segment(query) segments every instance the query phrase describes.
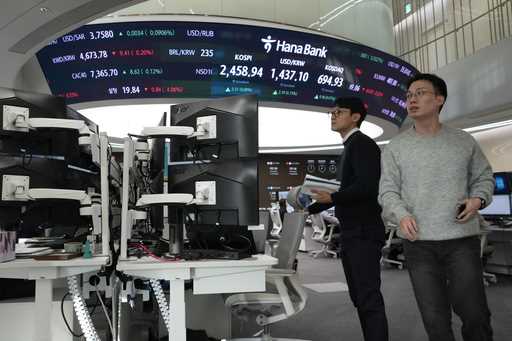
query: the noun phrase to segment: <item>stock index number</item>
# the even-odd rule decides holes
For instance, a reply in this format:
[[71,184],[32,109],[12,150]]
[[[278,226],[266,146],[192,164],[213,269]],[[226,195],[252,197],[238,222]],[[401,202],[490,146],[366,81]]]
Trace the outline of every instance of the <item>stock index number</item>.
[[114,37],[114,33],[113,30],[99,30],[97,31],[89,31],[89,38],[92,40],[107,39],[111,39]]
[[226,78],[233,77],[243,77],[252,78],[256,77],[261,78],[263,77],[263,67],[254,66],[250,67],[245,65],[238,65],[228,66],[224,64],[220,65],[221,69],[219,75]]

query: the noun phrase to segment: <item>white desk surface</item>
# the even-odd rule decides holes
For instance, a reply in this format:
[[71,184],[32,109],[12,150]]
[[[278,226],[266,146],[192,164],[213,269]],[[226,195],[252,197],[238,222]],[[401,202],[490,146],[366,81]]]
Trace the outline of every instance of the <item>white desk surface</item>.
[[0,278],[38,279],[44,279],[42,278],[53,279],[60,278],[87,272],[95,270],[108,263],[109,256],[99,256],[91,258],[85,258],[81,257],[68,260],[45,260],[23,259],[17,259],[8,262],[0,263]]
[[98,257],[87,258],[79,257],[68,260],[36,260],[28,258],[26,259],[17,259],[8,262],[0,263],[0,271],[4,269],[9,269],[16,268],[16,269],[29,267],[31,268],[54,267],[80,267],[95,266],[99,266],[103,265],[107,263],[108,257],[106,256],[96,256]]
[[277,264],[277,259],[267,255],[258,254],[246,259],[236,260],[223,260],[211,259],[187,261],[183,260],[173,261],[159,261],[149,257],[144,257],[140,258],[132,257],[126,260],[119,260],[117,267],[117,270],[147,270],[170,269],[205,268],[226,268],[261,267],[268,267]]

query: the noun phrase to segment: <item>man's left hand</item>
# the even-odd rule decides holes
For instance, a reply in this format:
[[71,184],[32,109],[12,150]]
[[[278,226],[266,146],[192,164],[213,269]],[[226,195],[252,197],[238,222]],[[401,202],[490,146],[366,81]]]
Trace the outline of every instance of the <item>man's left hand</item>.
[[312,196],[313,199],[322,204],[328,204],[332,203],[332,199],[330,193],[325,191],[312,190],[312,193],[314,193]]
[[481,201],[480,198],[473,197],[464,200],[464,204],[466,205],[465,209],[457,216],[457,222],[464,223],[471,219],[478,211],[479,210],[481,205]]

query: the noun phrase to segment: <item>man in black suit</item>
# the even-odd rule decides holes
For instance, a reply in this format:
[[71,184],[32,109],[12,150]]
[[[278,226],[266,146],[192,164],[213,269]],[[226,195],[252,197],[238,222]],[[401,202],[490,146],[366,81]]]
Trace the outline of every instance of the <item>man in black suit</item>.
[[383,297],[380,291],[380,266],[381,250],[385,241],[385,228],[381,216],[382,210],[377,201],[379,182],[381,169],[380,150],[376,143],[369,137],[358,130],[366,116],[366,110],[362,101],[357,97],[336,98],[335,107],[331,112],[331,129],[340,133],[343,140],[344,150],[339,162],[337,178],[341,183],[340,190],[331,194],[323,191],[315,191],[313,198],[316,202],[308,207],[309,214],[315,214],[335,205],[335,214],[341,225],[341,250],[342,262],[349,290],[350,298],[357,309],[365,341],[388,341],[388,329]]

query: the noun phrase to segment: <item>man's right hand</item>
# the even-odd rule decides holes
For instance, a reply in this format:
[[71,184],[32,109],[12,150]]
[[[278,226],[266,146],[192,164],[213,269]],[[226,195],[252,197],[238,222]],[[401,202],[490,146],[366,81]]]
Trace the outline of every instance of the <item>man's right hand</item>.
[[411,241],[415,241],[417,238],[418,229],[417,226],[415,219],[411,216],[406,216],[400,220],[400,229],[407,239]]

